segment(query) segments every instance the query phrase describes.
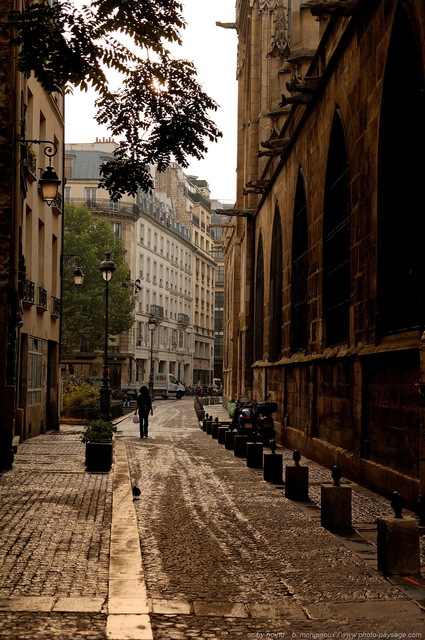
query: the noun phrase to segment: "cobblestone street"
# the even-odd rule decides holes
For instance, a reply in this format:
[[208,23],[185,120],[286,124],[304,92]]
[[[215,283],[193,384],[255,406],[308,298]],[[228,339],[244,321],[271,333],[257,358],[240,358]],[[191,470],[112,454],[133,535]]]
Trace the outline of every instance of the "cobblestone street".
[[[320,483],[330,481],[330,472],[309,461],[301,460],[310,467],[310,503],[296,503],[285,499],[282,486],[266,483],[260,471],[247,468],[246,463],[198,428],[192,397],[181,400],[156,401],[148,439],[141,439],[130,415],[117,425],[114,470],[108,474],[86,473],[84,467],[84,448],[80,441],[81,427],[63,426],[59,433],[49,433],[21,444],[12,470],[0,475],[0,637],[9,640],[104,640],[174,640],[194,638],[286,638],[365,637],[357,634],[400,634],[387,637],[425,637],[425,578],[417,585],[402,578],[387,580],[376,571],[375,517],[392,514],[388,501],[353,485],[353,520],[356,533],[336,536],[320,527]],[[142,489],[140,499],[132,500],[131,483]],[[211,407],[211,415],[226,416],[222,407]],[[291,452],[279,448],[286,462],[291,462]]]
[[[171,611],[172,606],[196,613],[169,619],[165,616],[153,615],[154,638],[224,637],[229,638],[268,637],[260,634],[313,632],[338,634],[348,622],[351,632],[422,632],[425,619],[418,606],[408,601],[405,594],[376,572],[376,549],[370,550],[366,561],[356,554],[340,539],[321,528],[317,521],[317,510],[304,508],[283,498],[283,489],[264,482],[261,473],[247,468],[244,460],[238,458],[199,429],[190,401],[158,403],[148,441],[137,438],[137,427],[131,423],[124,423],[132,479],[143,491],[136,505],[148,593],[154,604],[154,612]],[[388,502],[361,489],[354,497],[353,518],[362,530],[371,532],[377,515],[391,515],[392,511]],[[311,463],[312,505],[317,501],[320,483],[330,481],[330,472]],[[222,410],[211,407],[211,415],[224,415]],[[403,608],[409,611],[407,631]],[[285,461],[290,462],[291,452],[285,451]],[[388,621],[396,610],[394,620]]]

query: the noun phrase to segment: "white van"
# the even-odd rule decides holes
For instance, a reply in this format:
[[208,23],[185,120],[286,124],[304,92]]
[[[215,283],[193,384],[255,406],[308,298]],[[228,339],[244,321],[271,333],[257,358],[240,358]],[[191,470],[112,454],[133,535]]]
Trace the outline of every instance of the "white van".
[[167,373],[157,373],[154,378],[154,395],[159,395],[166,399],[170,396],[173,396],[180,400],[185,393],[185,387],[180,383],[178,381],[173,374]]
[[[167,373],[159,373],[154,376],[154,396],[161,396],[166,399],[170,396],[180,400],[185,393],[185,387],[180,383],[178,381],[173,374]],[[143,386],[149,387],[149,381],[139,381],[137,382],[122,382],[121,388],[128,391],[137,391]]]
[[217,395],[221,396],[222,394],[222,384],[221,380],[217,378],[213,378],[213,385],[214,393]]

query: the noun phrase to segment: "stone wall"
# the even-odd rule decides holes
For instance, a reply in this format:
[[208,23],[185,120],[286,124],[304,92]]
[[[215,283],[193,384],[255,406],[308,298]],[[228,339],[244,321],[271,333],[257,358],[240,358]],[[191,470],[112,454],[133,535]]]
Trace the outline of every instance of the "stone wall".
[[[277,420],[282,426],[282,442],[327,465],[340,464],[347,476],[385,492],[400,490],[411,500],[417,499],[419,484],[419,401],[415,384],[419,379],[419,342],[421,327],[412,325],[385,335],[379,301],[381,232],[386,223],[382,202],[383,188],[379,181],[382,162],[381,130],[384,78],[397,11],[402,11],[416,39],[421,60],[425,60],[425,8],[420,0],[375,0],[361,3],[350,18],[335,16],[320,22],[322,38],[308,74],[321,79],[308,104],[294,105],[278,136],[291,141],[281,156],[269,158],[258,178],[269,181],[264,192],[256,196],[238,191],[239,207],[254,207],[254,243],[247,232],[251,223],[244,221],[242,229],[235,228],[229,237],[227,264],[233,266],[232,281],[238,281],[238,270],[254,278],[255,251],[261,234],[264,256],[264,351],[262,360],[253,363],[245,349],[227,384],[241,396],[246,390],[247,368],[253,367],[252,396],[257,399],[267,395],[279,405]],[[348,339],[335,343],[326,334],[326,305],[324,299],[324,207],[331,133],[336,113],[342,124],[348,161],[349,255],[350,298],[347,307]],[[298,285],[292,279],[292,230],[297,179],[301,173],[305,187],[308,228],[308,340],[305,348],[294,351],[291,343],[292,289]],[[274,362],[269,359],[270,273],[270,262],[273,249],[273,222],[277,210],[282,228],[282,356]],[[409,119],[409,103],[403,100],[403,75],[393,81],[399,92],[400,131]],[[244,155],[239,152],[240,174],[253,164],[253,145],[244,128]],[[252,291],[241,287],[240,309],[250,308]],[[251,91],[246,77],[240,84],[240,105]],[[411,159],[398,157],[395,151],[393,160],[400,166]],[[245,313],[243,326],[246,336],[252,332]],[[258,37],[251,56],[266,55],[258,48]],[[416,224],[420,233],[419,218],[413,216],[407,224]],[[237,239],[240,244],[241,260],[236,259]],[[389,193],[396,186],[394,182],[383,186]],[[249,37],[239,34],[245,46],[249,46]],[[269,82],[275,86],[280,81],[271,75]],[[402,230],[404,213],[400,210],[400,226]],[[233,306],[233,331],[236,324],[236,314]],[[394,247],[394,259],[400,248]],[[424,201],[416,204],[422,210]],[[244,103],[250,104],[249,94]]]

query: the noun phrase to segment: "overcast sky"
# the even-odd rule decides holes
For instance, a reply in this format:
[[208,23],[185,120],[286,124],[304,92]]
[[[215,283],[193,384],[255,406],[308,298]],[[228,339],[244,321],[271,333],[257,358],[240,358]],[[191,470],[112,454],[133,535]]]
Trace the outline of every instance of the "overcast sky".
[[[235,202],[236,182],[237,87],[236,78],[236,59],[237,39],[235,30],[216,27],[215,22],[235,22],[235,0],[183,0],[187,28],[182,32],[183,46],[174,51],[175,56],[193,61],[198,71],[198,80],[205,91],[219,104],[219,110],[211,115],[223,134],[218,143],[210,144],[208,153],[202,161],[193,160],[186,172],[209,182],[212,198]],[[66,97],[66,143],[87,142],[94,142],[97,137],[105,137],[109,135],[106,128],[98,125],[94,119],[94,94],[75,91],[74,95]]]

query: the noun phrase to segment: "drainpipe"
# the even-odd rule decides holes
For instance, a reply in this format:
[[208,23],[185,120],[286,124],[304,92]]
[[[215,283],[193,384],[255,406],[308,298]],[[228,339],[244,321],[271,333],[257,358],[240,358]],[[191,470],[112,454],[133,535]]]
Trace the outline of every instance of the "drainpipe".
[[0,439],[0,471],[12,468],[14,458],[12,448],[16,417],[17,395],[17,368],[19,344],[19,293],[18,288],[19,270],[20,228],[21,212],[19,211],[20,193],[20,147],[17,138],[19,134],[18,128],[21,120],[20,105],[20,94],[17,73],[17,47],[10,47],[11,61],[9,74],[10,88],[10,93],[14,98],[14,104],[11,113],[13,119],[10,144],[13,171],[11,184],[10,205],[11,226],[10,237],[8,278],[9,282],[7,300],[8,313],[4,329],[7,336],[5,371],[4,402],[2,409]]
[[420,525],[425,527],[425,426],[424,422],[425,418],[425,330],[421,337],[419,345],[420,369],[420,381],[417,385],[419,393],[420,403],[420,416],[419,439],[419,475],[420,485],[418,502],[419,500],[419,509]]

